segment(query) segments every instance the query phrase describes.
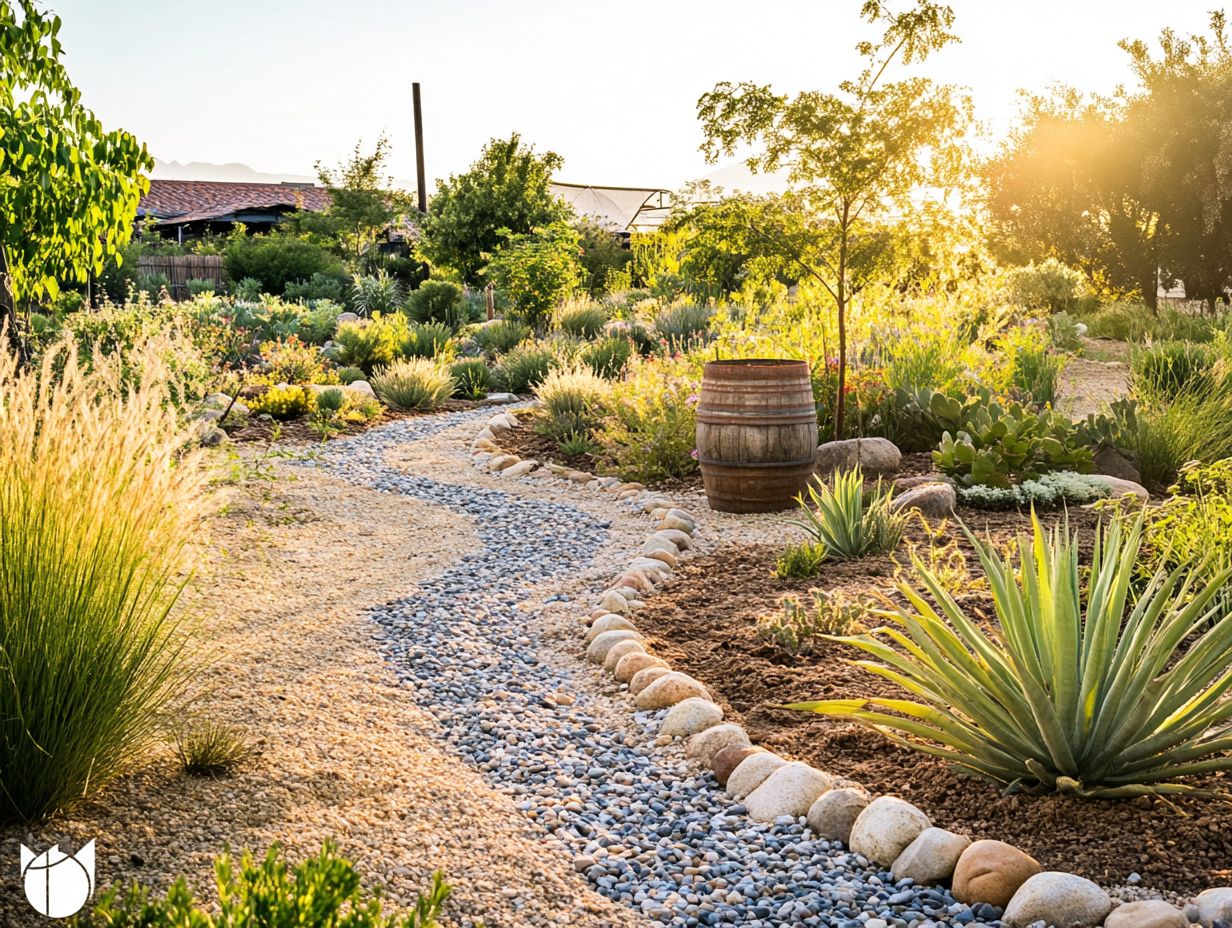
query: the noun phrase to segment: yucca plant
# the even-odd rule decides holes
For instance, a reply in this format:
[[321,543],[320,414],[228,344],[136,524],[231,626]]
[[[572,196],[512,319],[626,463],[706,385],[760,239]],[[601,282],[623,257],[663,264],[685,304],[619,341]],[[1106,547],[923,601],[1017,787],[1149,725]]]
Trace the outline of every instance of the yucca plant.
[[[87,369],[71,341],[50,347],[38,368],[22,368],[4,342],[0,346],[0,820],[33,819],[60,810],[99,788],[141,756],[158,731],[161,715],[181,678],[183,640],[169,614],[183,583],[186,548],[198,525],[204,498],[204,478],[197,453],[186,453],[167,386],[168,370],[161,364],[165,343],[136,348],[128,358],[96,355]],[[142,371],[136,384],[125,380],[126,364]]]
[[889,491],[883,490],[880,480],[866,497],[864,476],[858,467],[851,470],[836,472],[832,487],[816,478],[808,489],[808,502],[801,496],[798,500],[805,521],[798,523],[829,556],[840,559],[856,559],[870,554],[891,552],[899,545],[905,529],[906,517],[891,510]]
[[973,538],[995,605],[1001,633],[981,629],[923,564],[915,563],[918,585],[902,581],[897,588],[910,606],[876,612],[891,623],[865,636],[838,638],[876,658],[854,663],[901,686],[911,699],[841,699],[795,704],[792,708],[855,720],[908,747],[946,759],[959,768],[1004,785],[1111,798],[1156,794],[1210,794],[1183,778],[1232,769],[1232,702],[1225,694],[1232,677],[1232,615],[1217,597],[1232,569],[1210,574],[1189,565],[1157,572],[1135,597],[1133,590],[1144,516],[1131,521],[1116,520],[1097,531],[1089,576],[1080,568],[1078,535],[1063,527],[1046,533],[1034,515],[1032,537],[1019,537],[1015,553],[1003,555]]

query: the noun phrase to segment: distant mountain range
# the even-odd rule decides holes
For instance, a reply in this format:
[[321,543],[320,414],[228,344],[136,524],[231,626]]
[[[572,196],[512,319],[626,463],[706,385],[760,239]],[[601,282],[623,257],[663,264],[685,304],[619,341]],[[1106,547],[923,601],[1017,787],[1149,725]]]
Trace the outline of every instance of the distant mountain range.
[[[242,163],[216,164],[196,161],[185,163],[173,161],[167,162],[156,158],[154,168],[150,176],[155,179],[259,183],[315,183],[317,178],[306,175],[259,172]],[[752,174],[742,161],[734,161],[716,169],[699,179],[721,188],[725,192],[742,191],[757,194],[780,192],[786,187],[785,173],[781,172],[766,175]],[[415,182],[395,178],[395,185],[407,190],[414,190]]]
[[240,163],[215,164],[203,162],[195,162],[182,163],[174,161],[168,162],[155,158],[155,166],[150,175],[152,179],[258,183],[315,183],[317,178],[305,175],[268,173],[260,172]]

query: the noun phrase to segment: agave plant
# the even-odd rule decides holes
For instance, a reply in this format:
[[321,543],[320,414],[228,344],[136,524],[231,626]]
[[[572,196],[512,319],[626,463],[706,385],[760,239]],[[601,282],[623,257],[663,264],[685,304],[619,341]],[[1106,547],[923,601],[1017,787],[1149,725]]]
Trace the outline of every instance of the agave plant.
[[907,518],[890,510],[890,493],[883,490],[879,481],[867,501],[865,497],[865,483],[860,467],[836,473],[832,487],[818,480],[809,486],[807,504],[802,496],[798,500],[805,520],[798,523],[829,556],[842,559],[853,559],[876,553],[884,553],[894,550],[902,539]]
[[1033,537],[1017,539],[1017,554],[1001,555],[973,538],[995,603],[1001,634],[985,631],[965,613],[934,575],[917,561],[914,568],[923,591],[904,581],[898,587],[910,607],[876,612],[892,624],[862,636],[837,638],[875,657],[854,663],[901,686],[913,699],[841,699],[795,704],[792,708],[855,720],[908,747],[946,759],[966,771],[1013,788],[1027,787],[1108,798],[1155,794],[1211,794],[1182,778],[1232,769],[1232,700],[1224,696],[1232,677],[1232,614],[1217,596],[1232,572],[1161,568],[1136,597],[1131,592],[1143,528],[1142,515],[1132,522],[1118,520],[1097,532],[1089,577],[1080,573],[1078,537],[1064,528],[1047,533],[1033,516]]

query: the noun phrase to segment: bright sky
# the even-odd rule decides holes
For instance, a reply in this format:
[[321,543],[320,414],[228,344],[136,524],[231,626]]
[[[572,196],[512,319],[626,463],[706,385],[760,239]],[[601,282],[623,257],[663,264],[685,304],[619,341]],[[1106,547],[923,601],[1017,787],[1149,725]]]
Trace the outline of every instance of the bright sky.
[[[241,162],[263,172],[311,174],[314,160],[338,161],[361,136],[368,143],[386,130],[393,144],[392,173],[399,178],[415,177],[409,86],[417,79],[423,87],[428,178],[466,169],[488,138],[518,130],[527,141],[565,156],[561,180],[595,184],[672,187],[712,171],[700,154],[695,100],[719,80],[767,82],[782,90],[829,89],[858,69],[852,45],[865,35],[857,0],[421,0],[43,0],[61,14],[70,73],[105,125],[123,126],[146,141],[152,153],[165,161]],[[1123,37],[1154,39],[1165,25],[1186,32],[1202,29],[1215,0],[952,0],[963,44],[946,49],[929,64],[928,74],[972,89],[979,117],[1002,131],[1016,110],[1016,88],[1042,89],[1055,80],[1103,92],[1128,79],[1125,56],[1115,45]]]

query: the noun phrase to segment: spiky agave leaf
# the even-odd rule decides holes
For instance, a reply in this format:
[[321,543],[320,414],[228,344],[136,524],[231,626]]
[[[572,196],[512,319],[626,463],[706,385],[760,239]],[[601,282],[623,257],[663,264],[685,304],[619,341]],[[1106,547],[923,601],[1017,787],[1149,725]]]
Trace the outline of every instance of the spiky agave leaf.
[[888,624],[865,635],[832,639],[854,646],[874,659],[851,662],[898,685],[908,699],[837,699],[792,704],[789,708],[855,720],[906,746],[947,760],[966,770],[1009,787],[1024,783],[1099,797],[1210,792],[1180,780],[1232,768],[1232,700],[1224,695],[1232,680],[1232,614],[1218,595],[1232,571],[1208,572],[1206,563],[1159,571],[1135,599],[1131,589],[1145,518],[1119,519],[1097,530],[1090,574],[1083,596],[1077,535],[1066,527],[1046,532],[1033,513],[1031,536],[1019,538],[1017,555],[1002,555],[964,528],[975,547],[994,602],[1000,633],[985,630],[972,620],[921,561],[912,558],[916,584],[900,580],[898,588],[908,605],[877,612]]

